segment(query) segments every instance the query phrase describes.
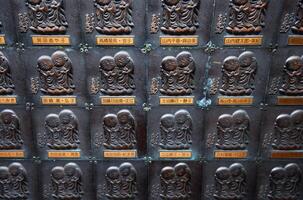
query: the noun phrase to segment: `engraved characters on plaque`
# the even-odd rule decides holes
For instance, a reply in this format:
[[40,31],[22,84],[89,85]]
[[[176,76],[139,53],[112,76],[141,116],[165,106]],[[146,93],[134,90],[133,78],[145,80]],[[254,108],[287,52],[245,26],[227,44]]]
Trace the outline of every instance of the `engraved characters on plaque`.
[[229,18],[228,16],[229,21],[227,25],[226,30],[229,34],[239,35],[258,34],[260,33],[265,25],[264,19],[265,19],[267,7],[269,3],[265,0],[230,0],[229,11]]
[[46,116],[45,121],[45,134],[47,138],[47,145],[50,149],[55,150],[70,150],[79,148],[80,141],[79,139],[78,120],[75,114],[70,110],[65,109],[60,112],[59,115],[55,114],[50,114]]
[[187,95],[191,95],[195,87],[194,84],[195,65],[195,61],[190,52],[184,51],[177,55],[177,57],[169,56],[163,58],[160,68],[161,80],[160,93],[165,95],[174,96]]
[[221,87],[219,91],[221,95],[232,96],[244,96],[251,95],[255,87],[255,77],[257,70],[258,66],[256,58],[253,52],[247,51],[242,53],[239,57],[231,56],[227,57],[223,62],[222,69],[222,82]]
[[132,94],[135,89],[134,74],[134,62],[130,56],[126,51],[120,51],[114,55],[114,57],[109,56],[105,56],[100,59],[99,69],[101,73],[101,87],[100,91],[105,94],[110,95],[128,95]]
[[283,199],[292,200],[298,200],[300,199],[299,195],[301,178],[302,178],[302,172],[298,165],[294,163],[290,163],[284,167],[276,167],[271,170],[269,177],[269,191],[267,195],[267,197],[271,200],[285,200]]
[[0,199],[11,200],[19,200],[28,199],[29,194],[28,183],[27,172],[25,168],[20,163],[16,162],[14,162],[7,167],[5,166],[0,166]]
[[7,109],[6,109],[0,112],[0,150],[8,150],[21,149],[23,145],[23,140],[21,136],[20,124],[20,120],[19,118],[14,111]]
[[65,16],[64,1],[62,0],[26,0],[26,5],[28,9],[28,24],[27,22],[28,27],[21,32],[27,32],[28,28],[29,29],[35,33],[40,34],[61,34],[65,33],[68,26],[68,23]]
[[236,110],[232,115],[228,114],[224,114],[222,115],[218,118],[217,127],[217,137],[216,148],[222,150],[243,150],[247,148],[250,129],[250,118],[245,110]]
[[0,51],[0,95],[8,95],[13,94],[14,90],[15,87],[13,83],[11,74],[10,69],[10,65],[9,61],[5,55]]
[[106,172],[105,179],[106,177],[106,196],[107,198],[112,200],[129,199],[135,199],[138,193],[137,188],[137,172],[133,165],[130,163],[124,162],[126,163],[122,163],[119,167],[113,166],[109,167]]
[[275,150],[299,150],[303,149],[303,110],[295,110],[295,111],[290,114],[291,115],[286,114],[282,114],[277,117],[274,124],[274,133],[272,143],[272,148]]
[[65,200],[71,200],[69,199],[77,200],[81,200],[84,193],[83,188],[82,177],[83,175],[81,170],[79,166],[75,163],[69,163],[64,166],[65,167],[58,166],[54,167],[51,171],[51,182],[52,194],[51,194],[54,199]]
[[132,0],[94,0],[95,13],[93,14],[95,15],[94,28],[100,33],[108,35],[117,35],[130,34],[132,31],[133,25],[134,27],[132,16]]
[[75,88],[73,81],[73,68],[72,63],[70,59],[66,53],[62,51],[56,51],[50,56],[46,56],[44,55],[38,58],[37,65],[37,69],[39,73],[39,78],[41,87],[40,90],[43,94],[52,95],[68,95],[73,93]]
[[199,8],[200,0],[161,0],[163,9],[161,30],[164,34],[177,35],[190,35],[194,34],[199,26],[198,20],[197,20],[199,12]]
[[129,110],[123,109],[124,110],[120,110],[117,114],[108,114],[104,116],[102,126],[103,126],[104,136],[104,142],[103,144],[106,149],[115,150],[120,150],[135,149],[137,141],[136,140],[136,125],[134,116],[131,114]]
[[215,191],[213,197],[217,200],[244,200],[247,194],[247,172],[243,165],[239,163],[235,163],[231,165],[229,166],[231,167],[220,167],[216,170],[215,175]]
[[172,167],[165,167],[161,170],[160,179],[160,197],[162,200],[171,199],[190,199],[191,197],[191,178],[192,174],[191,170],[187,164],[185,163],[180,163]]
[[159,146],[163,149],[168,150],[179,150],[190,149],[190,148],[192,144],[192,118],[189,112],[185,110],[180,110],[173,114],[166,114],[161,117],[160,122],[160,142]]

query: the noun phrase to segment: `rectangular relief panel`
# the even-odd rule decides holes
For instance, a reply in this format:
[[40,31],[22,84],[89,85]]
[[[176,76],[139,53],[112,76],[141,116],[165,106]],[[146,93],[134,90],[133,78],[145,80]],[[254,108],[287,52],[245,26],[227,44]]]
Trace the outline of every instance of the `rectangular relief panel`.
[[141,107],[134,107],[132,108],[120,106],[116,106],[115,108],[105,107],[94,107],[91,113],[90,122],[92,143],[93,153],[94,157],[106,159],[141,158],[146,155],[146,120],[145,112],[143,112]]
[[130,199],[137,199],[135,200],[147,199],[148,191],[148,168],[147,164],[143,161],[130,160],[124,161],[119,161],[114,160],[110,161],[98,161],[95,166],[95,183],[94,188],[97,192],[96,200],[111,199],[122,199],[126,197],[126,196]]
[[203,171],[202,164],[197,161],[152,161],[149,167],[149,194],[148,200],[161,199],[177,199],[182,194],[183,199],[192,200],[201,199],[202,192],[202,175]]
[[197,159],[201,157],[202,151],[201,144],[204,143],[203,139],[204,131],[203,127],[204,121],[204,112],[200,109],[198,110],[188,106],[180,108],[175,106],[171,107],[152,108],[148,113],[148,124],[147,128],[148,140],[148,152],[149,156],[155,159]]
[[279,199],[292,199],[297,200],[302,199],[303,195],[302,186],[302,173],[303,167],[302,162],[298,162],[298,160],[288,161],[265,161],[259,162],[258,173],[256,180],[258,180],[256,194],[257,192],[256,200]]
[[145,41],[145,1],[136,0],[132,1],[118,1],[112,0],[106,1],[80,0],[80,6],[81,24],[85,37],[86,42],[91,46],[131,46],[142,47]]
[[252,0],[235,2],[237,1],[215,0],[215,6],[214,19],[211,26],[211,41],[220,47],[224,46],[228,47],[239,46],[245,46],[250,47],[259,46],[266,47],[270,46],[276,41],[277,31],[282,10],[282,0],[268,1],[270,0],[258,1]]
[[0,132],[1,136],[0,151],[0,159],[18,159],[31,158],[36,155],[35,152],[36,149],[35,142],[32,131],[31,117],[30,112],[25,110],[24,106],[16,106],[8,108],[5,106],[0,106],[0,128],[1,126]]
[[87,101],[86,78],[86,68],[81,54],[77,51],[69,49],[61,50],[41,48],[42,49],[29,49],[24,52],[22,56],[22,60],[26,68],[27,74],[26,83],[27,81],[27,91],[32,98],[32,102],[38,105],[50,106],[53,105],[73,105],[84,106]]
[[87,159],[90,155],[90,151],[91,147],[90,145],[89,122],[89,114],[87,110],[83,108],[61,108],[41,107],[33,111],[33,122],[34,132],[37,142],[38,155],[43,159],[71,159],[69,158],[78,159],[83,158]]
[[88,75],[87,77],[88,92],[94,105],[115,106],[142,106],[146,101],[146,93],[145,89],[146,81],[146,75],[145,56],[141,51],[134,48],[128,48],[127,50],[111,49],[105,49],[102,51],[96,50],[90,50],[88,54],[85,54],[85,58]]
[[202,200],[211,200],[218,199],[220,200],[227,199],[255,200],[257,196],[255,192],[256,184],[256,164],[254,161],[232,160],[234,161],[228,160],[230,161],[213,161],[205,162],[203,166],[203,191],[204,191]]
[[254,108],[247,108],[249,107],[241,108],[221,108],[217,107],[213,108],[206,112],[205,123],[205,147],[205,151],[208,159],[214,160],[219,159],[248,159],[250,160],[256,158],[258,150],[259,140],[259,129],[261,121],[261,111]]
[[45,200],[62,199],[70,199],[71,197],[74,199],[95,199],[95,193],[93,181],[93,166],[91,162],[86,161],[68,160],[60,161],[42,161],[40,165],[39,173],[39,178],[41,190],[41,194]]
[[207,1],[196,0],[190,1],[172,1],[174,2],[148,0],[147,24],[144,25],[147,27],[147,41],[153,46],[181,46],[196,47],[205,45],[209,40],[209,26],[211,22],[211,17],[213,13],[213,7],[212,9],[213,0]]
[[287,48],[279,49],[274,55],[273,53],[273,58],[271,67],[271,71],[267,88],[267,103],[271,105],[290,106],[303,106],[303,89],[302,85],[303,71],[303,60],[301,52],[303,48],[299,47],[293,48],[289,47]]
[[200,100],[202,94],[204,81],[204,72],[207,61],[207,55],[200,52],[202,51],[194,50],[183,50],[175,49],[168,51],[165,49],[159,48],[149,54],[148,63],[148,78],[147,91],[149,95],[150,103],[152,107],[157,106],[171,106],[176,105],[180,106],[195,105],[198,100]]
[[263,158],[272,159],[286,159],[303,158],[303,141],[302,137],[303,115],[303,109],[295,106],[291,106],[289,107],[268,107],[263,115],[262,136],[260,143],[260,153]]
[[11,1],[4,0],[0,0],[0,42],[0,46],[10,46],[16,42],[16,23],[14,20],[14,14]]
[[218,50],[212,57],[209,63],[211,66],[208,72],[208,83],[210,83],[207,88],[212,105],[239,105],[243,106],[248,105],[260,105],[264,100],[265,90],[271,63],[271,55],[267,50],[255,49],[248,51],[237,49],[226,49],[222,50]]
[[81,26],[79,25],[80,17],[78,4],[80,4],[78,0],[47,1],[38,1],[38,3],[31,1],[25,1],[13,0],[14,12],[15,17],[17,25],[18,35],[20,41],[26,46],[77,46],[81,41]]

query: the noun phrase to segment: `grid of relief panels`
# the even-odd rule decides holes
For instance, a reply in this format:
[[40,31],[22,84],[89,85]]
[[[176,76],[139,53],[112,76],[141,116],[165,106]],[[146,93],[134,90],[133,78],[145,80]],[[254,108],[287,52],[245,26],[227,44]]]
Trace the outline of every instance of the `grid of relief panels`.
[[303,2],[298,0],[178,0],[0,0],[0,199],[14,200],[19,199],[40,200],[63,199],[91,200],[120,199],[153,200],[168,199],[209,200],[253,200],[282,199],[299,200],[303,198],[302,184],[303,162],[303,59]]

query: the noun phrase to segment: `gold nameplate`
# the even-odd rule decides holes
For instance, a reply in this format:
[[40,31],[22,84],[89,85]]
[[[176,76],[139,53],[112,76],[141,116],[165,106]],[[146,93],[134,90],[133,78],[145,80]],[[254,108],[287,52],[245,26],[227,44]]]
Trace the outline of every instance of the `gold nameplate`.
[[136,98],[134,97],[100,97],[100,101],[101,105],[135,105],[136,103]]
[[160,36],[160,45],[167,46],[197,46],[198,44],[198,36]]
[[289,35],[288,38],[288,45],[296,45],[300,46],[298,45],[303,45],[303,36],[297,35]]
[[75,105],[77,102],[76,97],[73,96],[69,97],[60,97],[56,96],[58,97],[46,96],[42,96],[41,99],[41,103],[44,105]]
[[137,151],[135,150],[120,150],[122,151],[118,150],[105,150],[103,153],[104,158],[136,158],[137,156]]
[[190,151],[171,151],[165,150],[167,151],[159,151],[159,157],[162,158],[191,158],[192,156],[192,152]]
[[263,36],[247,37],[235,37],[227,36],[229,37],[224,37],[224,45],[235,46],[237,45],[252,46],[262,45],[263,41]]
[[49,151],[48,154],[48,158],[80,158],[81,156],[81,155],[80,151]]
[[194,97],[159,97],[160,105],[193,105],[194,103]]
[[96,43],[97,45],[110,46],[133,46],[134,44],[134,36],[96,36]]
[[56,35],[58,36],[52,35],[33,35],[32,38],[32,44],[35,45],[70,45],[70,36],[68,35]]
[[272,151],[271,154],[271,158],[303,158],[303,151]]
[[249,105],[253,104],[253,98],[252,96],[240,97],[231,97],[223,96],[219,96],[218,99],[218,105]]
[[5,35],[1,34],[0,37],[0,45],[5,45],[6,44]]
[[303,105],[303,96],[291,97],[293,96],[278,96],[277,103],[279,105]]
[[3,97],[0,96],[0,104],[17,104],[17,98],[15,96]]
[[19,150],[21,151],[0,151],[0,158],[24,158],[25,156],[25,154],[23,150]]
[[248,156],[248,152],[246,151],[215,151],[214,153],[214,157],[217,158],[247,158]]

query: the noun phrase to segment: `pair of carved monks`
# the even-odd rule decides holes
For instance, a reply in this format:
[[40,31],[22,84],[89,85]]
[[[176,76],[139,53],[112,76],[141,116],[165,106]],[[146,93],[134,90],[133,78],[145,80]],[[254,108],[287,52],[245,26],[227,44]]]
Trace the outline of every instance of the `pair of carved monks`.
[[272,145],[273,149],[278,150],[299,150],[303,149],[303,110],[296,110],[290,114],[282,114],[277,117],[274,124],[274,132]]
[[28,185],[27,172],[23,166],[19,163],[15,162],[7,166],[0,166],[0,199],[7,200],[24,200],[28,199],[29,194]]
[[127,163],[122,163],[119,167],[113,166],[109,167],[106,172],[105,179],[106,177],[106,197],[111,200],[116,200],[127,199],[131,200],[135,199],[138,193],[137,188],[137,172],[133,165],[130,163],[125,162]]
[[186,200],[191,198],[191,179],[192,174],[191,170],[187,164],[183,163],[178,163],[180,164],[177,164],[173,167],[165,167],[161,170],[160,179],[160,198],[164,200],[174,200],[178,199],[182,200]]
[[61,200],[81,200],[84,193],[82,184],[82,176],[83,176],[82,172],[80,168],[77,164],[73,163],[69,163],[64,166],[65,167],[58,166],[54,167],[51,171],[51,182],[52,196],[54,199]]

